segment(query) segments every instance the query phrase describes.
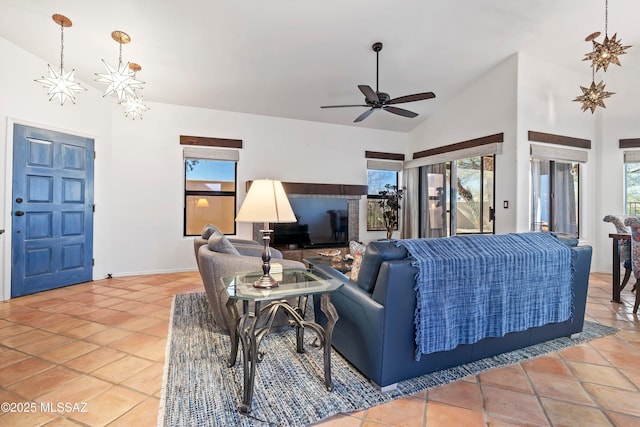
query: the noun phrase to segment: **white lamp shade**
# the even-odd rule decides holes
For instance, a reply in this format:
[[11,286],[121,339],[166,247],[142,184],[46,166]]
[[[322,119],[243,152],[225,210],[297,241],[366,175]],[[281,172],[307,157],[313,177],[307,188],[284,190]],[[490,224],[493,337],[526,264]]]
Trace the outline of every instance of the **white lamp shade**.
[[281,182],[274,180],[254,180],[236,217],[236,222],[269,223],[284,223],[297,221]]

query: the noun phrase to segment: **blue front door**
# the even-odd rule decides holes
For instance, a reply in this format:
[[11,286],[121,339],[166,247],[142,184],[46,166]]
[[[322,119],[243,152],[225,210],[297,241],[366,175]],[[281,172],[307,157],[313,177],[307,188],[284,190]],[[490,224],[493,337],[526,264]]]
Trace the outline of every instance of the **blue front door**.
[[93,184],[94,140],[52,131],[14,124],[12,227],[12,237],[11,297],[14,297],[92,280],[93,234]]

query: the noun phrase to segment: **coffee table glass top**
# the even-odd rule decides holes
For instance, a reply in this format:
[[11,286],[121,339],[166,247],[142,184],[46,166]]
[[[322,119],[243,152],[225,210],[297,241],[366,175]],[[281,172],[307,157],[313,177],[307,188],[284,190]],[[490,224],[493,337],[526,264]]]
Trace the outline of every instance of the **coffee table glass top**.
[[309,295],[329,293],[338,289],[344,284],[340,280],[333,278],[320,272],[312,272],[308,270],[300,269],[284,269],[281,274],[271,274],[281,284],[277,287],[269,289],[262,289],[256,288],[252,285],[258,278],[262,276],[262,272],[251,272],[239,273],[235,275],[221,278],[222,282],[226,289],[229,297],[237,300],[264,301]]
[[312,256],[304,258],[303,261],[310,265],[327,265],[342,273],[347,273],[351,271],[353,259],[349,259],[339,255],[334,257],[320,256]]

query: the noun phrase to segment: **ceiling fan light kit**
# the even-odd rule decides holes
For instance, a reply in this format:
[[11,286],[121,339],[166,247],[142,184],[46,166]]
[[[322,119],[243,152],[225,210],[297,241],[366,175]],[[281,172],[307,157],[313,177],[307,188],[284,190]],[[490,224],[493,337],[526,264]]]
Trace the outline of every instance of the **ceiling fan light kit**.
[[392,105],[397,104],[411,102],[435,98],[434,92],[426,92],[403,96],[392,99],[388,93],[379,91],[379,53],[383,47],[382,42],[377,42],[372,45],[372,49],[376,54],[376,88],[375,92],[369,85],[358,85],[359,89],[365,97],[365,104],[345,105],[321,106],[321,108],[367,107],[370,108],[355,119],[354,122],[360,122],[367,118],[376,110],[383,110],[398,115],[409,118],[413,118],[419,115],[417,113],[401,108]]

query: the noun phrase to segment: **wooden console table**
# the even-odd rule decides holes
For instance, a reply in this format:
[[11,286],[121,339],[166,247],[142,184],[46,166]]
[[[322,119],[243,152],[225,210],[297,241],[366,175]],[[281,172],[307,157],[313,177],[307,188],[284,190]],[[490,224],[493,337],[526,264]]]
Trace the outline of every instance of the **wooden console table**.
[[621,303],[621,298],[620,267],[619,244],[619,240],[630,240],[631,236],[629,234],[617,233],[613,233],[608,236],[612,238],[613,246],[613,267],[612,290],[612,301],[614,302]]

